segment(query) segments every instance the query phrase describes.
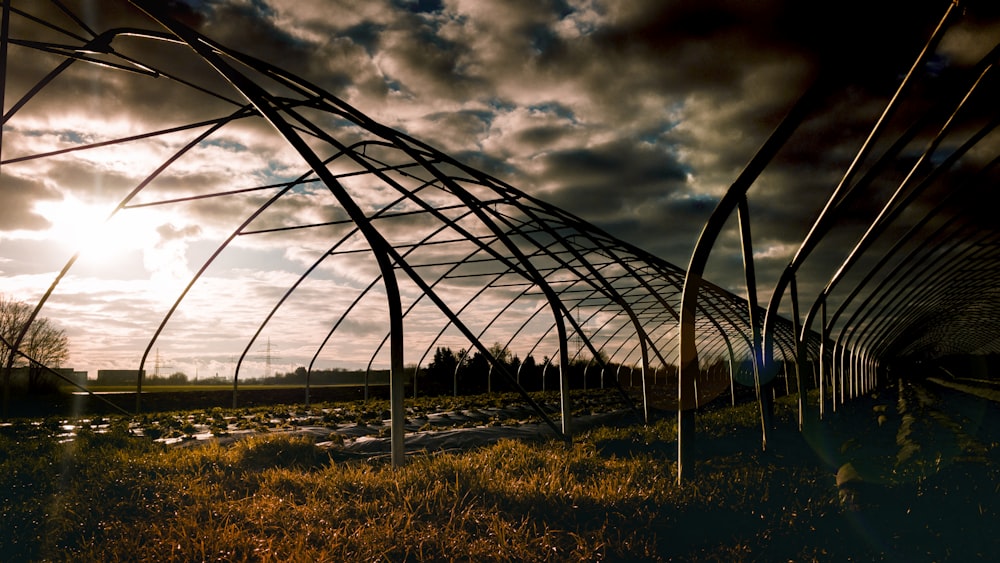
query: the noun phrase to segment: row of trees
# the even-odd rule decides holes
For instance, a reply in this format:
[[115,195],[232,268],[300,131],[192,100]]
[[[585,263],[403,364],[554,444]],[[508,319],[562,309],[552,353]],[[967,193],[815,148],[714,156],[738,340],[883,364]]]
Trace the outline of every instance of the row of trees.
[[[363,385],[366,379],[371,384],[389,384],[389,370],[373,370],[369,372],[365,370],[338,368],[315,370],[309,373],[306,368],[301,366],[289,373],[277,373],[273,376],[256,379],[258,383],[267,384],[304,385],[307,381],[312,385]],[[406,373],[411,374],[412,370],[408,369]]]
[[186,374],[178,371],[168,375],[161,375],[155,374],[147,375],[144,379],[144,384],[149,385],[185,385],[192,383]]
[[[559,368],[546,357],[539,363],[530,355],[523,360],[499,344],[495,344],[487,350],[497,361],[500,367],[496,366],[481,352],[462,349],[457,352],[448,347],[438,347],[431,361],[418,371],[414,365],[407,366],[405,376],[410,393],[417,385],[417,394],[424,395],[479,394],[489,392],[514,391],[515,383],[529,391],[554,390],[559,388]],[[351,370],[340,368],[317,370],[307,374],[306,368],[298,367],[295,371],[258,379],[257,383],[303,385],[308,381],[313,385],[362,385],[366,380],[374,386],[389,383],[389,370]],[[570,362],[569,375],[573,387],[595,388],[609,382],[615,373],[605,373],[603,382],[600,368],[587,360]]]
[[[510,391],[515,389],[514,381],[527,391],[554,390],[559,388],[559,366],[551,365],[548,356],[538,363],[531,354],[523,360],[496,342],[487,350],[511,377],[507,377],[491,363],[487,356],[477,351],[472,352],[462,349],[455,353],[448,347],[438,347],[431,361],[419,376],[418,391],[423,394],[477,394],[492,391]],[[602,384],[601,369],[587,360],[572,361],[568,367],[570,380],[574,387],[596,388]],[[606,379],[614,374],[605,374]]]
[[[42,367],[59,368],[69,359],[69,342],[64,330],[60,328],[47,318],[41,317],[36,318],[28,325],[33,309],[25,303],[11,299],[0,293],[0,370],[3,374],[5,394],[9,392],[10,374],[6,368],[10,366],[17,368],[27,368],[26,391],[33,393],[55,390],[59,382]],[[18,348],[22,354],[17,354],[12,347],[24,330],[26,325],[28,328]]]
[[[475,394],[491,391],[509,391],[515,388],[512,378],[523,388],[530,391],[558,389],[559,370],[546,357],[539,364],[530,354],[524,361],[497,342],[487,350],[500,366],[495,366],[486,355],[476,351],[460,350],[456,353],[450,347],[438,347],[430,363],[413,378],[413,365],[406,373],[411,385],[415,384],[422,395]],[[26,388],[30,392],[54,390],[59,382],[42,367],[60,368],[68,360],[69,344],[65,332],[48,319],[41,317],[33,319],[18,348],[23,354],[16,354],[10,347],[20,336],[32,314],[32,308],[25,303],[8,298],[0,293],[0,365],[5,389],[9,389],[9,373],[5,368],[10,365],[16,368],[27,368]],[[367,379],[371,384],[388,383],[388,372],[380,371],[365,374],[364,370],[331,369],[311,372],[308,376],[311,385],[361,384]],[[568,367],[570,379],[574,386],[592,388],[603,384],[601,369],[587,360],[571,362]],[[182,371],[163,377],[147,376],[147,384],[226,383],[228,379],[218,377],[191,381]],[[305,384],[307,377],[306,368],[300,367],[293,372],[260,379],[260,383],[285,384]],[[614,373],[604,373],[603,378],[615,377]]]

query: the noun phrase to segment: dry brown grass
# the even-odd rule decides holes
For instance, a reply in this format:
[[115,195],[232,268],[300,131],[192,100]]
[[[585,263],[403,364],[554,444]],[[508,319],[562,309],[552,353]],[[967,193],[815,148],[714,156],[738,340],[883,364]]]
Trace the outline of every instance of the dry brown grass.
[[[559,441],[527,443],[508,440],[467,452],[417,455],[395,470],[379,461],[337,461],[336,451],[317,447],[308,437],[266,434],[227,445],[209,444],[195,448],[169,448],[146,439],[128,437],[122,424],[106,435],[84,433],[73,443],[61,444],[54,439],[17,440],[12,426],[0,436],[0,490],[4,494],[0,551],[11,561],[648,561],[971,560],[997,546],[991,530],[1000,509],[994,495],[972,505],[943,479],[955,477],[942,472],[871,493],[868,512],[853,512],[840,506],[831,468],[817,450],[815,436],[808,440],[790,429],[791,402],[778,404],[782,428],[770,453],[761,453],[753,406],[709,412],[699,417],[699,460],[694,477],[681,488],[675,482],[676,431],[671,416],[650,425],[588,430],[568,446]],[[931,516],[936,505],[957,512],[946,522]],[[992,467],[974,477],[986,483],[997,474]],[[968,526],[978,526],[984,533],[970,540]],[[843,437],[831,430],[823,439],[831,443]],[[894,518],[892,525],[873,523],[879,518]]]

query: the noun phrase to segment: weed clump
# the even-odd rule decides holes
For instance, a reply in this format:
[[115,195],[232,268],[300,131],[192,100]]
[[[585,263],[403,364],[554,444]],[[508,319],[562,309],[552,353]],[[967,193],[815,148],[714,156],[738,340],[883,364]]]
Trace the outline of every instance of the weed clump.
[[315,468],[329,462],[329,456],[317,446],[314,439],[308,436],[276,433],[252,435],[236,441],[226,452],[227,461],[235,468],[245,472],[260,471],[270,468],[281,468],[307,470]]

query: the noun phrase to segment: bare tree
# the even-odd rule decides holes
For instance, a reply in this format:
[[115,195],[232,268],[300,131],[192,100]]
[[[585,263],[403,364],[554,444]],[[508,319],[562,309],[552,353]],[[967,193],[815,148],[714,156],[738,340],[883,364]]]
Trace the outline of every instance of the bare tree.
[[68,339],[63,330],[58,328],[47,318],[39,318],[30,326],[22,345],[22,350],[33,360],[29,362],[28,379],[28,391],[39,391],[46,387],[45,382],[50,379],[43,367],[56,368],[61,367],[68,358]]
[[27,385],[30,392],[42,390],[46,385],[48,379],[45,367],[58,368],[68,359],[68,339],[64,331],[47,318],[37,318],[30,324],[18,349],[25,355],[17,354],[11,347],[17,340],[31,314],[31,309],[27,304],[7,298],[0,293],[0,334],[3,338],[0,342],[0,367],[4,372],[5,396],[9,385],[9,373],[5,367],[27,367],[28,377]]
[[[0,338],[0,366],[5,367],[12,362],[11,357],[14,352],[10,347],[17,339],[22,329],[30,316],[31,310],[25,303],[9,299],[0,293]],[[15,363],[18,358],[14,358]]]

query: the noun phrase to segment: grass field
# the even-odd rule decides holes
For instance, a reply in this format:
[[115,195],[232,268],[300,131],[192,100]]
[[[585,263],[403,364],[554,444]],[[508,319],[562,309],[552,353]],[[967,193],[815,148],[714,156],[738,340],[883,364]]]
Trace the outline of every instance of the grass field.
[[[754,405],[706,411],[697,416],[697,460],[693,478],[677,486],[675,426],[671,415],[650,423],[594,428],[578,435],[570,446],[555,440],[511,441],[466,450],[417,454],[396,470],[379,459],[359,460],[342,455],[335,442],[320,448],[314,439],[291,433],[262,433],[229,445],[208,441],[199,447],[175,448],[134,434],[135,419],[103,417],[100,426],[81,426],[71,442],[59,437],[60,420],[22,421],[0,427],[0,553],[9,561],[849,561],[991,561],[1000,543],[994,532],[999,513],[997,464],[1000,448],[995,434],[975,433],[960,445],[943,448],[937,427],[910,424],[893,409],[905,398],[888,394],[859,400],[802,434],[795,430],[793,400],[777,402],[778,427],[767,452],[762,452]],[[836,469],[850,461],[865,478],[845,504],[835,479]],[[380,406],[356,402],[315,407],[347,417],[381,410]],[[187,418],[250,416],[255,410],[188,411]],[[917,447],[901,464],[895,442],[904,428]],[[444,399],[407,406],[415,414],[457,406]],[[464,408],[486,408],[511,398],[463,397]],[[996,410],[978,414],[983,432],[996,427]],[[271,406],[271,414],[294,408]]]

